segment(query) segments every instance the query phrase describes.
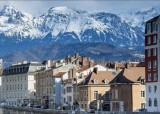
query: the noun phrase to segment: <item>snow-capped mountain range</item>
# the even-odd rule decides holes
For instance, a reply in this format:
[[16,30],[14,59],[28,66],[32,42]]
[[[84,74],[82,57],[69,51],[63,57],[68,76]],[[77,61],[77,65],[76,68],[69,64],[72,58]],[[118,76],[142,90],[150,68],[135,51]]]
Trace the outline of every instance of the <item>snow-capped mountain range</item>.
[[151,18],[160,14],[160,9],[151,8],[150,10],[139,11],[119,14],[113,14],[109,13],[101,12],[90,14],[86,11],[68,8],[69,7],[52,7],[46,12],[42,15],[38,17],[34,17],[31,15],[24,12],[18,10],[14,7],[9,5],[5,5],[0,11],[0,46],[2,47],[0,50],[3,53],[9,52],[17,50],[23,50],[28,49],[34,46],[46,44],[50,42],[54,42],[59,43],[66,44],[82,42],[105,42],[117,46],[142,46],[144,43],[144,23],[147,19]]

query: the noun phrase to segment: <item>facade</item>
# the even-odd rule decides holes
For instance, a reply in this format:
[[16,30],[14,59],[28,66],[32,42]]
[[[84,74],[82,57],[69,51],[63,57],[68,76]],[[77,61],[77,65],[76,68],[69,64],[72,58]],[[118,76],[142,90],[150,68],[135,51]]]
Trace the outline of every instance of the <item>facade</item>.
[[160,110],[160,94],[158,94],[160,91],[160,69],[159,61],[160,55],[160,44],[159,46],[160,40],[160,16],[158,16],[151,19],[146,22],[145,31],[145,56],[146,66],[145,70],[146,74],[145,79],[146,77],[146,106],[147,110],[152,112],[157,111],[159,112]]
[[128,67],[124,69],[110,82],[111,86],[110,93],[110,97],[111,111],[131,111],[129,112],[139,111],[139,109],[144,109],[145,107],[146,102],[145,99],[145,80],[145,67],[129,67],[128,65]]
[[69,75],[68,74],[69,69],[73,68],[74,67],[76,66],[73,64],[67,63],[69,64],[64,64],[61,66],[51,68],[47,70],[45,69],[37,72],[36,75],[36,89],[37,91],[36,96],[39,102],[38,103],[45,106],[47,108],[57,108],[61,106],[61,90],[62,92],[61,88],[63,87],[62,81],[63,79],[67,79]]
[[115,77],[118,71],[99,71],[98,68],[93,68],[95,69],[91,72],[89,74],[79,85],[78,88],[79,86],[79,104],[81,108],[86,110],[87,111],[91,109],[98,110],[110,111],[110,103],[109,96],[110,86],[109,82]]
[[38,70],[44,67],[44,65],[37,62],[33,62],[27,63],[25,60],[24,62],[15,64],[13,64],[10,66],[4,69],[2,75],[2,85],[3,95],[1,96],[4,101],[9,105],[26,105],[30,103],[34,103],[35,97],[36,88],[35,87],[35,74],[36,70]]
[[91,65],[90,59],[86,57],[80,57],[78,53],[74,53],[76,54],[72,57],[71,58],[68,54],[65,60],[51,61],[45,61],[46,65],[46,68],[37,72],[36,75],[36,88],[37,92],[36,96],[39,103],[39,104],[44,105],[46,105],[47,108],[53,108],[57,109],[62,108],[63,104],[62,105],[63,99],[63,89],[64,87],[63,80],[72,79],[73,79],[73,73],[69,70],[74,69],[80,69],[85,67],[83,66],[87,66]]
[[87,65],[83,66],[80,68],[76,70],[77,69],[70,69],[69,73],[71,78],[68,79],[63,81],[64,86],[63,89],[64,87],[63,92],[64,90],[63,95],[63,105],[64,109],[73,109],[75,110],[79,108],[79,106],[78,106],[80,101],[79,101],[78,97],[79,99],[79,91],[78,84],[82,82],[86,77],[87,76],[92,72],[94,68],[98,68],[100,72],[101,71],[106,71],[106,68],[100,65],[93,65],[93,63],[90,63],[90,65]]

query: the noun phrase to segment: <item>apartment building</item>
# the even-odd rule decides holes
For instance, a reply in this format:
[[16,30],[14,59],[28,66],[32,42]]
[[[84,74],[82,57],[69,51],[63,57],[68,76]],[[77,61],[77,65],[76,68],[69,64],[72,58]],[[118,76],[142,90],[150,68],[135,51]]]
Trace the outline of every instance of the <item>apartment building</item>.
[[74,53],[76,54],[72,57],[68,55],[67,55],[65,60],[49,61],[45,61],[46,65],[46,68],[37,72],[36,77],[36,85],[37,93],[36,95],[37,99],[41,105],[47,105],[47,108],[57,108],[55,109],[62,107],[62,103],[63,99],[62,95],[63,93],[63,80],[69,79],[72,78],[72,73],[71,75],[70,69],[80,69],[84,66],[86,65],[87,66],[91,65],[90,59],[86,57],[80,57],[78,53]]
[[119,71],[99,71],[98,68],[93,68],[95,69],[91,72],[89,74],[78,86],[79,88],[79,103],[80,107],[86,110],[92,109],[99,110],[110,111],[110,102],[109,97],[110,97],[109,93],[110,89],[110,85],[109,82],[113,80],[111,79],[114,79],[116,75]]
[[39,101],[39,104],[43,105],[47,108],[56,108],[61,107],[61,96],[63,84],[62,85],[62,80],[67,79],[69,77],[68,73],[69,69],[76,67],[74,64],[68,63],[69,64],[64,64],[61,66],[57,66],[59,67],[52,66],[52,68],[47,70],[45,69],[37,72],[36,75],[36,89],[37,91],[36,96]]
[[145,107],[146,102],[145,99],[145,67],[130,67],[130,64],[129,66],[128,62],[126,68],[121,71],[110,83],[111,87],[110,92],[110,99],[111,111],[139,111],[139,109],[144,109]]
[[5,100],[8,105],[26,105],[30,103],[34,102],[35,98],[35,94],[36,90],[35,85],[35,72],[38,70],[43,68],[44,66],[44,65],[37,62],[30,62],[25,61],[21,62],[16,63],[18,64],[13,64],[6,68],[4,68],[2,75],[2,87],[3,95],[0,97]]
[[146,76],[145,75],[146,83],[146,106],[147,110],[151,112],[158,111],[159,113],[160,109],[160,94],[158,94],[160,91],[160,77],[159,79],[160,72],[159,68],[160,70],[159,59],[157,58],[160,58],[160,44],[159,46],[160,40],[160,16],[157,16],[151,19],[146,22],[145,31],[145,58],[146,66],[145,70]]

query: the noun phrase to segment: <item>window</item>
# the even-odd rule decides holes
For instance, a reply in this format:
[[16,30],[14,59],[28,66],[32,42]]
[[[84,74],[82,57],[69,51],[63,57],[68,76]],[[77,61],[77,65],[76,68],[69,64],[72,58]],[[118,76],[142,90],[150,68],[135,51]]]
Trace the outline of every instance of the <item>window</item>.
[[150,33],[151,31],[151,23],[147,23],[147,33]]
[[153,27],[153,32],[157,31],[156,30],[156,23],[154,21],[152,25]]
[[153,43],[157,43],[157,36],[155,34],[153,37]]
[[66,103],[66,99],[64,98],[63,102],[64,100],[64,103]]
[[148,49],[147,56],[150,57],[151,55],[151,51],[152,50]]
[[67,96],[67,100],[68,102],[72,102],[72,96]]
[[141,97],[145,97],[145,91],[141,91]]
[[63,94],[65,94],[65,89],[63,89]]
[[156,56],[157,54],[156,48],[153,48],[153,56]]
[[151,73],[148,73],[148,81],[151,81]]
[[147,39],[147,44],[151,44],[151,37],[149,35]]
[[148,101],[148,106],[152,106],[152,101],[150,97]]
[[85,89],[84,93],[84,97],[88,96],[87,95],[87,91]]
[[155,59],[153,62],[153,66],[155,69],[157,65],[157,61]]
[[72,91],[72,87],[67,87],[67,93],[71,93]]
[[141,109],[145,109],[145,103],[141,103]]
[[148,86],[148,90],[150,94],[151,92],[151,86]]
[[154,98],[154,106],[157,106],[158,102],[157,104],[157,98]]
[[154,73],[153,76],[153,81],[157,81],[157,73]]
[[98,83],[98,80],[95,79],[93,80],[95,85],[96,84]]
[[94,91],[94,99],[98,99],[98,91]]
[[115,90],[115,99],[118,99],[118,90]]
[[105,100],[109,100],[109,91],[106,91],[105,94]]
[[148,69],[152,68],[151,67],[151,61],[148,61]]
[[87,104],[85,104],[85,108],[87,108]]
[[154,86],[154,91],[156,94],[157,90],[157,86]]

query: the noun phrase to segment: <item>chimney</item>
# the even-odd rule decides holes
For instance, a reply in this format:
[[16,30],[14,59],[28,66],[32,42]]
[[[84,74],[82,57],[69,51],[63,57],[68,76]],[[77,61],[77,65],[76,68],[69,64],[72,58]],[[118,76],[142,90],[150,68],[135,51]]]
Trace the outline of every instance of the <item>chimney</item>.
[[78,69],[79,67],[79,59],[76,59],[75,62],[76,67],[77,66]]
[[95,67],[93,71],[97,74],[98,74],[98,67]]
[[72,79],[76,78],[76,70],[77,69],[73,68],[71,69],[70,70],[70,78]]
[[118,63],[116,61],[114,64],[114,68],[115,70],[118,66]]
[[82,60],[82,66],[86,65],[85,64],[85,57],[83,55]]
[[75,53],[75,58],[78,58],[79,57],[79,53]]
[[89,61],[89,68],[92,67],[92,63],[93,62]]
[[70,55],[67,55],[66,58],[66,62],[69,63],[70,61],[70,57],[71,59]]
[[126,68],[129,69],[130,67],[130,63],[126,63]]

